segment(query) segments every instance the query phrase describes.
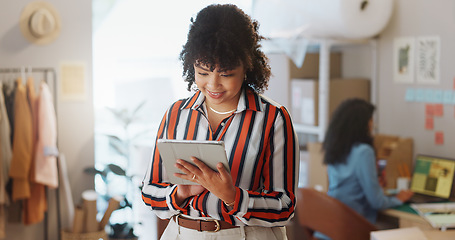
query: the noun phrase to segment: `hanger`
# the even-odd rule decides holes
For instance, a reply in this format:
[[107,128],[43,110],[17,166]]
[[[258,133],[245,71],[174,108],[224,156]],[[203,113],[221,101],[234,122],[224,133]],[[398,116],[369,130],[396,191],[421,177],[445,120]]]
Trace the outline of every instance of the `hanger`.
[[32,68],[33,67],[29,66],[27,68],[27,79],[30,78],[34,77],[33,76],[32,72]]
[[24,66],[21,66],[20,77],[20,78],[22,82],[23,83],[26,79],[26,70]]

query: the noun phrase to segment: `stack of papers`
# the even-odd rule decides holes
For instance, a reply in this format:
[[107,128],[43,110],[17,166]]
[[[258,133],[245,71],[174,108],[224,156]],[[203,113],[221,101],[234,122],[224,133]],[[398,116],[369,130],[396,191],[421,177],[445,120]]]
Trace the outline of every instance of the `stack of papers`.
[[424,218],[435,228],[443,228],[443,229],[451,227],[455,227],[455,202],[451,202],[447,203],[433,203],[413,204],[409,205],[418,212],[420,216]]
[[417,227],[412,227],[408,228],[401,228],[388,230],[374,231],[370,233],[371,240],[428,240],[428,239],[422,231]]

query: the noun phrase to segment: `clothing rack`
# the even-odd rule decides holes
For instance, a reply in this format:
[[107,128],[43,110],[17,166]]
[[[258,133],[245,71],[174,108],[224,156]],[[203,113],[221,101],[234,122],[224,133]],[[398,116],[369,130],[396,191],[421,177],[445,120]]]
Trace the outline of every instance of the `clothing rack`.
[[[25,68],[26,67],[22,67],[20,68],[0,68],[0,74],[17,73],[25,74],[29,73],[42,73],[44,78],[43,78],[46,83],[49,84],[49,74],[51,74],[53,79],[52,83],[54,99],[54,106],[57,106],[57,79],[56,72],[54,68],[33,68],[29,67]],[[57,114],[57,109],[55,109],[55,110]],[[25,76],[22,77],[25,78]]]
[[[49,86],[49,75],[51,75],[52,81],[52,88],[54,105],[56,116],[57,114],[57,76],[56,72],[54,68],[43,68],[22,67],[18,68],[0,68],[0,74],[15,74],[17,73],[22,75],[22,80],[26,80],[27,74],[38,73],[43,73],[43,79]],[[59,187],[57,187],[55,195],[56,195],[57,224],[58,238],[60,240],[61,236],[60,237],[61,227],[60,204]],[[49,239],[48,235],[49,219],[48,214],[48,210],[45,214],[44,229],[44,239]],[[46,193],[48,196],[48,189],[46,186]],[[57,162],[57,168],[59,168],[58,161]],[[57,142],[58,145],[58,139]]]

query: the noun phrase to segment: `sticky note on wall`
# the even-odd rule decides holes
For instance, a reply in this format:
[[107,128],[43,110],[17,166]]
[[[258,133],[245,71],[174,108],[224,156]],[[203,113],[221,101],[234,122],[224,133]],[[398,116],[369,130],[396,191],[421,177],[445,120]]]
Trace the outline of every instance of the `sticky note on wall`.
[[425,114],[427,118],[429,117],[433,117],[434,115],[434,105],[432,104],[426,104],[425,107]]
[[438,145],[443,145],[444,143],[444,133],[442,131],[439,131],[435,132],[435,144]]
[[433,98],[432,102],[437,103],[443,103],[443,91],[441,90],[434,90],[433,93]]
[[[411,88],[407,88],[409,89],[406,89],[405,97],[405,101],[411,102],[415,101],[415,90]],[[450,101],[452,100],[450,97]]]
[[434,128],[434,119],[431,117],[426,117],[425,124],[425,129],[428,130],[433,130]]
[[425,102],[425,93],[424,89],[416,89],[415,92],[415,101],[420,102]]
[[434,116],[441,117],[443,116],[443,108],[444,110],[443,104],[435,104],[434,107]]
[[453,94],[454,93],[450,90],[445,90],[443,94],[443,103],[446,104],[452,104]]
[[432,89],[426,89],[424,90],[425,92],[425,100],[423,101],[428,102],[434,102],[434,96],[433,98],[434,92],[434,90]]

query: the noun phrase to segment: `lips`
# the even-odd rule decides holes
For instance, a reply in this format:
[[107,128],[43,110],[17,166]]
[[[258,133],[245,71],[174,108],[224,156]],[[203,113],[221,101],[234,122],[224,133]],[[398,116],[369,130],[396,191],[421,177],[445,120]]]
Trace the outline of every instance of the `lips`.
[[224,94],[224,92],[212,92],[208,90],[207,91],[208,95],[212,98],[216,99],[221,98]]

